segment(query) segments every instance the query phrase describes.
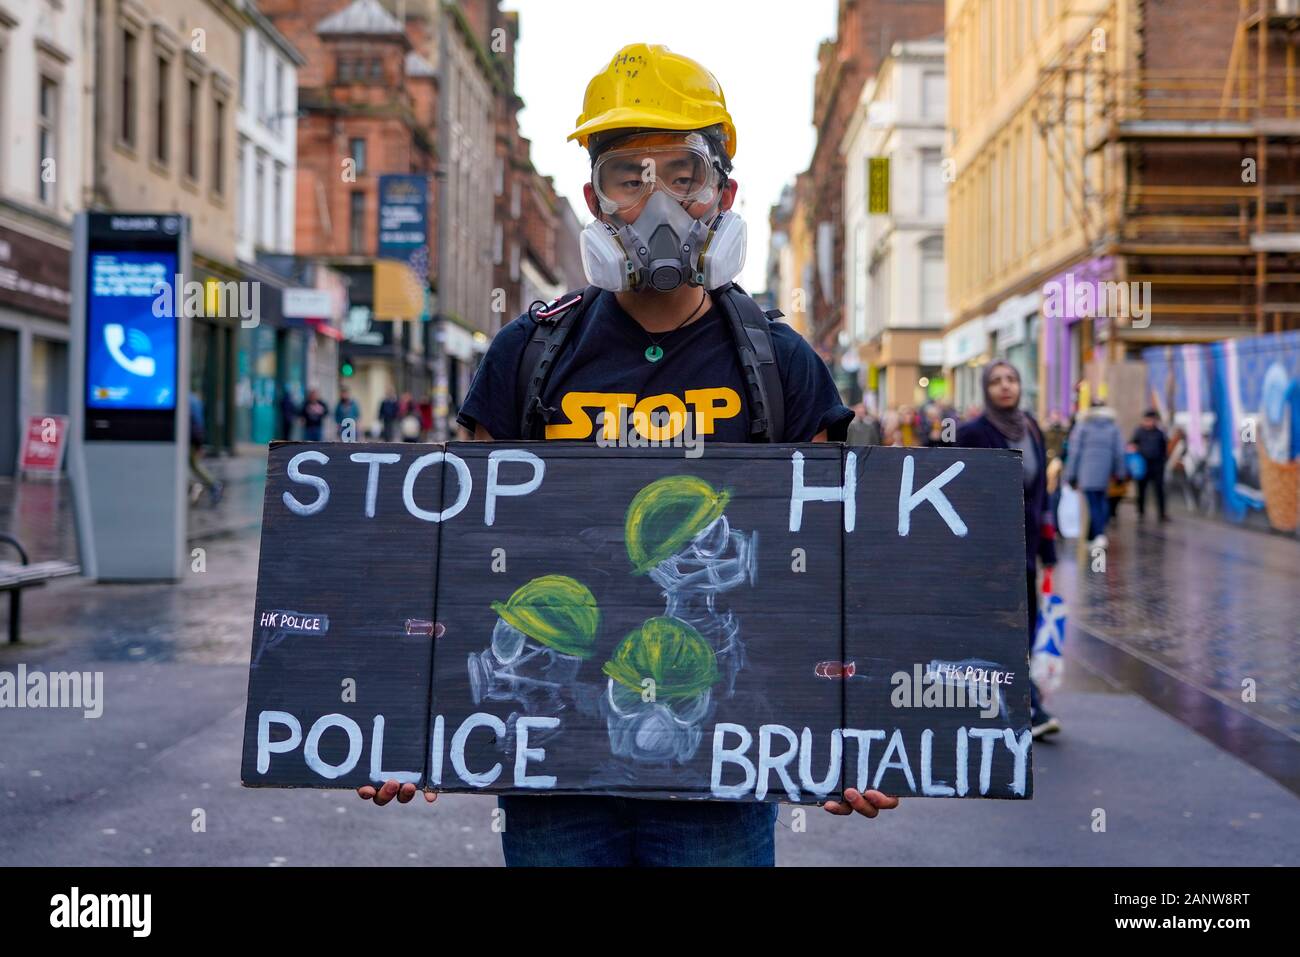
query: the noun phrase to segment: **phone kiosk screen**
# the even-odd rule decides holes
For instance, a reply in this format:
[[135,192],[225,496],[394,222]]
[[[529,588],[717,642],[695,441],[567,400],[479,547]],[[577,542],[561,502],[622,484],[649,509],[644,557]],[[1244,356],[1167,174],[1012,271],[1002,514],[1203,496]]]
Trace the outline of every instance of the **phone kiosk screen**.
[[174,437],[174,416],[177,403],[177,361],[178,335],[172,290],[178,260],[174,251],[138,250],[92,250],[88,258],[85,399],[87,411],[87,438],[147,439],[168,440]]

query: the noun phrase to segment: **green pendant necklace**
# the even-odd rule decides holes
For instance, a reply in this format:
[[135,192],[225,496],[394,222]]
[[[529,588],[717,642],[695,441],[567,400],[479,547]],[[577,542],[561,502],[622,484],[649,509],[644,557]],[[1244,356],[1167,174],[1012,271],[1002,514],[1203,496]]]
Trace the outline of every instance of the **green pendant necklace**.
[[647,337],[651,340],[651,345],[647,347],[644,353],[646,360],[652,363],[659,361],[664,356],[664,350],[660,344],[667,336],[680,329],[693,320],[707,301],[707,292],[702,290],[701,300],[690,315],[677,326],[660,335],[657,339],[646,332]]

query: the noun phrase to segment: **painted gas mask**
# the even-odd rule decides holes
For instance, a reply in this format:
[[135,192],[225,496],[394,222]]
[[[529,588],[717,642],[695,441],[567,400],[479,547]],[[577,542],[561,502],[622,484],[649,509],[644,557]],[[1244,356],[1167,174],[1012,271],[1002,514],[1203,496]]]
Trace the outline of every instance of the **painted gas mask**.
[[552,714],[564,707],[562,693],[575,682],[582,661],[580,657],[562,654],[528,639],[526,635],[502,619],[498,619],[489,648],[469,655],[468,666],[471,694],[475,705],[485,700],[517,701],[527,714]]
[[731,529],[726,514],[719,516],[693,539],[686,548],[659,563],[648,575],[670,595],[691,592],[699,592],[709,597],[754,581],[757,531],[748,535]]
[[584,585],[566,576],[550,575],[533,579],[515,591],[507,601],[491,603],[498,616],[488,649],[468,655],[468,670],[471,694],[476,705],[484,700],[517,701],[527,714],[553,715],[564,707],[564,695],[572,692],[582,661],[592,656],[600,616],[594,597]]
[[615,755],[646,763],[685,762],[696,754],[703,735],[703,726],[712,711],[712,694],[708,693],[680,702],[647,702],[636,692],[622,686],[611,679],[602,704],[610,737],[611,752]]
[[687,762],[696,754],[703,736],[703,727],[713,710],[712,686],[719,680],[716,656],[704,638],[686,622],[666,616],[651,618],[625,637],[602,669],[609,678],[606,694],[601,700],[613,754],[643,763]]

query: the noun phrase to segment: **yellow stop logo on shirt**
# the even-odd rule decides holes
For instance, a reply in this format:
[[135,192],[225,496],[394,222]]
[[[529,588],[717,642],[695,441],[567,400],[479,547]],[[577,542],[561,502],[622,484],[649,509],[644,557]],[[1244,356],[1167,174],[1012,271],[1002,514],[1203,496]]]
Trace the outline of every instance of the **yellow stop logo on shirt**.
[[603,412],[602,438],[617,441],[626,409],[632,409],[631,425],[644,439],[661,442],[673,439],[685,430],[690,406],[697,435],[712,435],[716,430],[716,420],[734,418],[741,411],[741,401],[737,391],[727,387],[687,390],[681,398],[671,392],[639,398],[635,393],[568,392],[561,397],[560,408],[568,422],[548,424],[544,432],[547,439],[588,439],[594,430],[591,412]]

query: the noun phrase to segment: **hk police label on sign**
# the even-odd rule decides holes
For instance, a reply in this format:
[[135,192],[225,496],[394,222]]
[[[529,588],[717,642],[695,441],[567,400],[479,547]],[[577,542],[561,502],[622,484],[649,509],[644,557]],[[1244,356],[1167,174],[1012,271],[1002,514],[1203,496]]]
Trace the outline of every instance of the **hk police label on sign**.
[[441,791],[588,794],[818,803],[851,787],[917,796],[1026,798],[1032,791],[1021,465],[1014,452],[716,444],[694,459],[670,448],[615,449],[579,442],[429,445],[276,443],[270,451],[241,778],[247,786],[348,787],[394,779]]

